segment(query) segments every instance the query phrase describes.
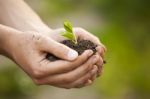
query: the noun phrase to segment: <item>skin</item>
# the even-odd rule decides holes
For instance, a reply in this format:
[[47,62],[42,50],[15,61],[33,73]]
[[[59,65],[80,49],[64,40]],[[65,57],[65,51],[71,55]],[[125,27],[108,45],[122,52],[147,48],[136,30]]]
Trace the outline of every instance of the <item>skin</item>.
[[[97,75],[101,75],[102,71],[104,54],[106,50],[105,46],[100,42],[98,38],[85,30],[81,28],[74,28],[74,32],[78,39],[86,39],[91,41],[98,45],[97,50],[97,54],[92,56],[93,52],[90,50],[86,50],[82,55],[71,58],[68,57],[68,54],[71,49],[66,46],[59,43],[61,41],[65,39],[58,34],[65,30],[61,28],[59,29],[53,29],[49,28],[29,6],[22,0],[0,0],[0,24],[1,22],[0,29],[0,54],[4,55],[8,57],[21,67],[31,78],[37,85],[49,85],[64,88],[80,88],[91,84],[95,80]],[[51,53],[62,59],[62,60],[51,62],[45,58],[47,53]]]
[[[102,74],[103,64],[104,55],[106,51],[106,47],[102,44],[98,38],[82,28],[78,27],[75,27],[73,30],[77,38],[77,39],[84,40],[89,40],[93,42],[97,45],[96,49],[97,51],[96,55],[99,55],[99,61],[95,64],[98,66],[98,70],[97,74],[100,76]],[[55,40],[56,41],[60,42],[66,39],[62,36],[59,34],[66,30],[62,29],[64,28],[58,28],[60,29],[56,29],[51,32],[51,34],[46,34]]]

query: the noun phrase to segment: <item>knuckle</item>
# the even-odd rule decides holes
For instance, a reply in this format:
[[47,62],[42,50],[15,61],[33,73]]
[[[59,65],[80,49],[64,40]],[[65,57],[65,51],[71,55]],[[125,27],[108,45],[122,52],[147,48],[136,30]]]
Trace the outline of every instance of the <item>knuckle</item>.
[[44,36],[40,34],[33,31],[27,31],[27,34],[26,32],[24,33],[27,39],[28,40],[34,42],[35,44],[38,43],[36,44],[42,43],[40,42],[44,40]]
[[[90,54],[85,54],[85,56],[83,57],[86,61],[89,57],[90,56],[92,55]],[[91,51],[90,49],[90,53],[93,53],[92,49]]]
[[96,65],[94,65],[93,69],[94,67],[93,71],[97,71],[98,70],[98,66]]
[[39,43],[37,44],[41,43],[44,37],[41,35],[37,33],[32,32],[31,39],[33,41],[36,43]]
[[98,66],[97,65],[94,65],[95,67],[96,72],[98,70]]
[[36,43],[40,43],[42,41],[43,37],[39,35],[33,35],[32,38],[35,42]]
[[37,70],[37,68],[32,71],[32,76],[35,78],[39,78],[43,77],[44,74],[43,71],[38,68]]
[[80,55],[78,59],[77,58],[78,63],[82,64],[88,60],[89,57],[90,59],[90,57],[93,53],[93,51],[91,50],[87,50],[81,55]]
[[82,61],[82,60],[86,60],[90,57],[93,52],[92,50],[85,50],[81,56],[79,56],[79,60]]

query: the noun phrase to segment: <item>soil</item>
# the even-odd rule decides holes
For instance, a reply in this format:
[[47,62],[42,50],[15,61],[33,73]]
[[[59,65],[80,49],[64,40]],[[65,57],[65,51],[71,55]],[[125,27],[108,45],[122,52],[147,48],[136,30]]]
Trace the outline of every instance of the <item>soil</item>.
[[[65,40],[61,42],[63,44],[77,51],[80,56],[85,50],[90,49],[94,52],[93,54],[97,53],[96,52],[96,49],[97,45],[92,42],[88,40],[78,40],[78,42],[79,43],[75,44],[70,40]],[[59,58],[51,54],[47,54],[46,58],[51,61],[55,61],[60,59]],[[105,61],[104,62],[105,64]]]

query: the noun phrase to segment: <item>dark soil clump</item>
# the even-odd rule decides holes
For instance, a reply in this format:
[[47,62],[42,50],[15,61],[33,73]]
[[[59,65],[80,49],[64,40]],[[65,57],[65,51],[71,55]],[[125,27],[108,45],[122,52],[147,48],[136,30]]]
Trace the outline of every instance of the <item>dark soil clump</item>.
[[[79,43],[75,44],[70,40],[65,40],[61,42],[63,44],[77,51],[80,56],[85,50],[91,49],[94,53],[95,54],[96,53],[96,49],[97,45],[96,45],[92,42],[88,40],[78,40],[78,42]],[[51,54],[49,54],[46,56],[48,60],[53,61],[59,60],[59,58]]]

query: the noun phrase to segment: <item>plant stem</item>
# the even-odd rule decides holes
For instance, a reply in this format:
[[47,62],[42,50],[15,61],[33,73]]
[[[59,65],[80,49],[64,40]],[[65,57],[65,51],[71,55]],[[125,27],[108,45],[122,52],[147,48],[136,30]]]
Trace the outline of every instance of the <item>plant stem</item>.
[[77,40],[75,33],[73,33],[75,40],[74,38],[74,43],[77,44],[78,43]]

